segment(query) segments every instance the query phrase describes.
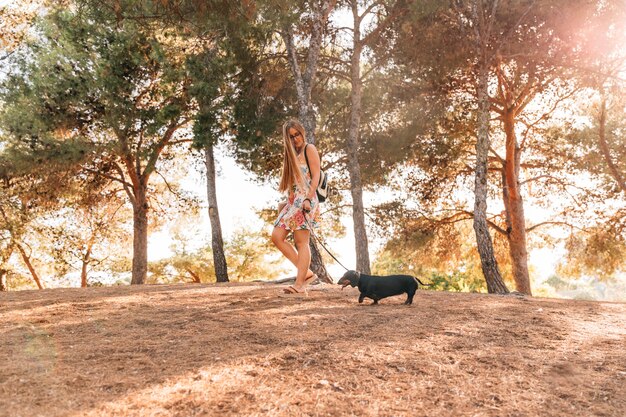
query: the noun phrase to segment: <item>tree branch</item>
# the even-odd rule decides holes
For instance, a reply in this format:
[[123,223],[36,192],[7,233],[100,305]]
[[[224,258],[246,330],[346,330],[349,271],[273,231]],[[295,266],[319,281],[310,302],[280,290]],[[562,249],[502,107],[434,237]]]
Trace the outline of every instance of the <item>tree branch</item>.
[[172,188],[166,178],[162,175],[160,171],[156,170],[154,171],[159,175],[166,185],[166,186],[171,193],[175,196],[180,199],[182,199],[179,193],[172,189]]
[[566,226],[570,228],[575,228],[581,230],[583,229],[578,228],[571,224],[566,222],[558,221],[546,221],[534,225],[525,229],[528,233],[540,227],[546,226],[549,225],[557,225]]
[[296,49],[294,42],[293,27],[289,24],[284,31],[280,32],[282,38],[285,43],[287,51],[288,60],[291,66],[296,88],[299,101],[301,97],[304,97],[304,90],[303,79],[298,60]]
[[[492,221],[486,218],[487,224],[497,232],[505,236],[508,234],[506,230],[502,229],[502,228]],[[462,212],[470,216],[466,219],[473,218],[474,216],[474,212],[464,211]]]
[[160,140],[153,149],[143,172],[141,175],[146,181],[148,178],[155,169],[156,163],[164,147],[168,145],[173,135],[179,128],[183,126],[192,119],[186,117],[184,119],[183,117],[179,123],[178,120],[172,120],[170,124]]
[[124,171],[123,170],[121,166],[115,161],[113,161],[113,166],[117,171],[121,177],[123,181],[120,182],[123,184],[124,190],[129,198],[134,207],[135,203],[134,188],[132,188],[132,184],[129,184],[125,179]]
[[[360,42],[362,46],[366,46],[371,47],[372,43],[376,42],[379,38],[382,31],[386,29],[395,19],[408,11],[404,8],[398,6],[402,2],[397,2],[389,15],[382,22],[378,24],[376,28],[362,38]],[[376,5],[376,2],[367,9],[369,9]],[[360,17],[362,18],[367,14],[365,13]]]
[[331,68],[327,66],[322,65],[320,69],[324,72],[328,74],[344,80],[350,82],[351,80],[350,75],[343,71]]

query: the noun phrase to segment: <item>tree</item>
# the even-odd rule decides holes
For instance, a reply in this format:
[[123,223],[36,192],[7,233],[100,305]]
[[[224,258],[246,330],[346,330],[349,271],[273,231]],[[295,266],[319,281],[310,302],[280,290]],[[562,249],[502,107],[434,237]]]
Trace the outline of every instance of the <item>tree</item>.
[[192,78],[191,93],[200,105],[194,121],[194,139],[196,146],[204,148],[206,173],[207,199],[209,204],[208,212],[211,225],[213,264],[218,282],[229,282],[228,272],[217,200],[216,175],[214,148],[220,138],[226,135],[227,118],[225,114],[229,105],[227,97],[229,91],[228,84],[229,63],[218,48],[214,49],[205,49],[200,53],[192,57],[188,61]]
[[[477,81],[476,86],[476,95],[478,107],[478,115],[476,141],[476,156],[474,198],[473,226],[476,236],[477,248],[480,255],[482,271],[486,281],[489,293],[508,293],[499,269],[494,253],[492,241],[487,220],[487,175],[489,150],[491,146],[489,134],[490,126],[489,75],[490,61],[495,58],[489,51],[489,41],[494,23],[494,12],[497,7],[497,1],[493,2],[491,10],[484,10],[486,6],[482,0],[472,1],[469,7],[472,20],[466,23],[472,28],[475,46],[476,62],[475,68]],[[466,14],[459,10],[459,20]],[[460,22],[461,26],[466,22]]]
[[8,272],[6,265],[14,250],[18,251],[25,265],[28,269],[34,281],[39,289],[44,289],[40,278],[32,262],[32,252],[22,239],[24,233],[23,230],[26,223],[26,218],[27,210],[22,203],[17,207],[13,207],[14,211],[17,216],[11,216],[8,212],[9,202],[5,200],[0,208],[0,218],[2,222],[3,235],[2,262],[1,268],[3,277]]
[[150,283],[166,283],[181,282],[204,283],[218,281],[216,274],[216,269],[213,264],[212,246],[206,243],[206,237],[198,230],[193,228],[201,220],[198,215],[188,215],[184,217],[177,218],[169,233],[173,241],[170,247],[173,255],[151,263],[151,269],[153,273],[150,278]]
[[[214,146],[228,134],[225,121],[225,114],[230,103],[226,95],[231,91],[230,87],[233,68],[229,47],[240,43],[246,32],[250,13],[255,8],[252,3],[238,4],[223,2],[210,2],[195,0],[188,0],[173,2],[144,2],[109,0],[104,1],[115,12],[118,20],[131,20],[137,24],[150,26],[156,24],[168,29],[164,31],[168,36],[174,36],[185,58],[185,66],[190,75],[189,90],[190,96],[198,103],[198,108],[193,118],[194,146],[203,149],[207,182],[207,199],[209,203],[208,213],[211,225],[213,256],[218,282],[228,282],[228,270],[225,255],[217,199]],[[92,7],[100,7],[101,1],[80,0]]]
[[[573,276],[588,274],[605,279],[626,267],[626,183],[626,167],[623,163],[626,159],[626,98],[626,80],[620,77],[620,72],[626,61],[622,51],[602,54],[588,66],[579,68],[580,76],[587,87],[583,93],[586,99],[577,116],[586,123],[556,128],[550,133],[557,138],[564,137],[564,157],[569,161],[573,170],[591,173],[594,180],[591,186],[598,190],[601,198],[594,202],[593,224],[589,227],[575,229],[567,238],[565,244],[567,250],[566,261],[558,268],[562,274]],[[608,31],[602,35],[609,39],[594,39],[594,44],[601,44],[605,47],[614,36],[625,36],[616,32]]]
[[[584,62],[587,50],[575,36],[583,21],[601,21],[611,13],[611,8],[600,8],[588,3],[552,2],[491,1],[487,2],[454,2],[444,6],[426,18],[396,28],[401,54],[396,56],[400,62],[418,66],[409,73],[429,79],[451,98],[451,109],[437,122],[451,138],[458,136],[457,142],[449,141],[455,151],[448,154],[453,158],[441,160],[449,167],[456,167],[449,173],[452,185],[472,172],[473,153],[468,147],[467,135],[476,132],[473,116],[478,113],[478,93],[486,90],[477,88],[476,54],[471,34],[474,11],[480,6],[490,20],[486,22],[492,26],[489,39],[483,39],[489,56],[495,57],[489,63],[488,91],[489,111],[497,117],[490,126],[492,137],[489,159],[487,184],[498,181],[504,207],[503,216],[491,215],[488,221],[492,229],[507,239],[516,288],[520,292],[531,293],[527,262],[528,258],[526,233],[539,227],[564,222],[564,217],[527,226],[524,211],[524,189],[532,183],[537,197],[556,191],[567,197],[568,180],[562,166],[556,162],[559,151],[556,143],[550,143],[544,135],[557,110],[580,90],[570,66],[572,62]],[[424,40],[417,51],[400,47],[418,38]],[[458,219],[476,215],[461,207],[457,207]]]
[[57,272],[61,275],[65,275],[71,270],[80,271],[80,286],[84,288],[89,285],[89,275],[96,267],[104,262],[117,250],[122,251],[123,244],[127,244],[124,222],[130,217],[124,210],[125,202],[123,196],[118,196],[118,190],[109,187],[100,191],[81,194],[77,192],[63,200],[61,208],[44,219],[44,225],[39,228],[39,236],[48,236],[50,240],[49,249],[57,265]]
[[[408,4],[397,2],[395,6],[403,15],[384,21],[381,29],[389,25],[373,48],[373,58],[367,73],[376,85],[373,93],[376,112],[366,122],[360,152],[366,155],[365,167],[370,171],[368,181],[385,185],[387,180],[397,175],[403,178],[393,189],[411,194],[422,209],[416,211],[407,209],[398,210],[391,205],[383,205],[375,209],[377,225],[386,227],[388,237],[393,229],[403,237],[390,239],[386,252],[397,252],[399,248],[395,243],[411,240],[409,233],[430,233],[428,222],[434,222],[443,230],[456,233],[446,225],[471,217],[471,212],[459,207],[458,215],[425,216],[423,212],[442,198],[450,200],[459,166],[452,162],[464,152],[459,150],[471,144],[467,137],[477,125],[466,123],[463,129],[453,133],[446,131],[453,122],[459,123],[469,115],[481,114],[453,95],[452,86],[448,85],[450,74],[469,61],[478,72],[480,59],[464,57],[460,59],[459,49],[450,43],[446,31],[451,30],[450,17],[442,18],[446,6],[436,2],[415,2]],[[486,275],[489,290],[506,289],[497,269],[486,221],[486,178],[477,176],[476,184],[478,194],[475,199],[478,213],[483,212],[484,223],[477,215],[480,237],[480,253],[490,258],[491,266],[486,272],[495,272],[494,279]],[[484,154],[482,163],[476,163],[486,177],[486,164],[489,145],[489,112],[488,107],[479,133],[482,141],[473,142]],[[463,52],[473,47],[477,55],[481,52],[479,22],[476,17],[473,23],[466,21],[470,29],[464,33],[465,38],[471,38]],[[394,225],[386,211],[390,210],[398,216]],[[378,74],[375,70],[377,66],[382,67]],[[413,182],[403,186],[407,179]],[[441,50],[448,54],[444,59]],[[449,237],[448,242],[457,241]]]
[[89,144],[90,150],[83,164],[88,172],[121,184],[133,208],[134,230],[132,284],[144,283],[147,271],[147,249],[150,178],[156,172],[159,159],[166,148],[180,142],[177,132],[190,121],[192,106],[187,89],[189,80],[180,62],[175,40],[169,43],[159,40],[159,27],[150,27],[150,31],[128,20],[116,21],[114,17],[99,9],[83,8],[80,12],[56,11],[47,16],[42,23],[39,44],[30,44],[28,50],[16,63],[19,69],[4,84],[4,101],[12,104],[3,114],[4,125],[15,141],[27,144],[34,149],[74,140]]
[[[505,138],[505,155],[496,155],[502,165],[502,192],[506,216],[506,232],[517,290],[527,294],[532,294],[527,263],[526,225],[522,187],[524,182],[520,178],[522,153],[529,148],[534,127],[551,115],[561,102],[572,96],[579,88],[574,84],[562,81],[568,75],[564,72],[569,60],[585,60],[584,56],[576,49],[576,42],[572,38],[571,20],[579,22],[601,18],[605,12],[595,6],[576,2],[559,4],[539,5],[504,5],[500,10],[498,20],[507,23],[500,31],[506,36],[499,44],[493,69],[497,81],[496,92],[490,96],[491,110],[497,113]],[[526,107],[539,97],[549,103],[547,94],[557,96],[552,101],[552,108],[548,107],[539,112],[539,118]],[[519,138],[517,124],[526,125]],[[570,18],[567,26],[562,23],[563,17]],[[499,42],[494,38],[493,43]]]
[[[310,36],[307,48],[306,65],[302,69],[299,61],[293,22],[300,24],[299,20],[293,19],[293,13],[288,14],[284,19],[280,32],[285,44],[287,56],[296,88],[299,118],[303,125],[307,134],[306,139],[308,143],[315,144],[317,117],[313,106],[312,95],[313,88],[315,84],[321,47],[325,28],[328,22],[328,18],[336,4],[336,0],[315,0],[307,3],[311,6],[310,17]],[[311,270],[326,282],[332,282],[327,272],[322,258],[314,239],[310,238],[311,256]]]
[[[334,3],[316,1],[291,4],[269,0],[254,2],[245,19],[238,21],[237,30],[230,29],[227,38],[228,46],[224,48],[236,69],[230,81],[233,87],[230,96],[231,108],[228,112],[229,128],[234,140],[230,144],[229,148],[239,164],[256,175],[259,182],[274,182],[281,168],[280,155],[282,151],[281,126],[287,118],[297,112],[307,130],[307,141],[314,143],[317,132],[313,90],[316,85],[317,58],[327,17]],[[319,250],[311,238],[310,243],[312,254],[311,269],[323,280],[332,282],[325,269]],[[281,38],[288,46],[281,44]],[[292,50],[285,53],[284,48]],[[302,61],[303,53],[307,58]]]
[[[13,54],[19,47],[28,35],[28,33],[41,10],[49,6],[53,2],[49,0],[23,0],[18,2],[4,2],[0,7],[0,62],[5,60]],[[57,7],[67,4],[67,0],[55,1]]]
[[58,147],[52,147],[44,141],[44,146],[36,150],[31,149],[29,143],[25,146],[11,142],[10,137],[2,135],[0,145],[0,228],[2,239],[2,262],[0,266],[7,274],[9,260],[12,253],[18,253],[39,289],[44,288],[33,261],[35,245],[29,245],[29,237],[35,234],[35,224],[38,219],[55,210],[59,205],[61,200],[78,186],[83,192],[95,184],[77,179],[81,168],[76,162],[84,152],[84,148],[77,146],[70,141]]
[[[350,180],[350,189],[352,197],[352,208],[355,239],[356,261],[356,269],[366,274],[370,274],[370,265],[368,243],[363,202],[363,187],[359,157],[359,141],[362,111],[362,90],[365,77],[361,72],[362,62],[362,55],[365,49],[372,46],[378,39],[383,31],[399,16],[406,12],[401,1],[392,2],[391,6],[382,1],[371,1],[364,3],[361,14],[359,0],[349,0],[348,5],[352,13],[353,20],[352,33],[352,47],[349,55],[348,78],[350,82],[350,116],[348,132],[348,139],[346,144],[347,164]],[[374,16],[375,22],[374,27],[366,34],[362,33],[364,23],[370,14]]]

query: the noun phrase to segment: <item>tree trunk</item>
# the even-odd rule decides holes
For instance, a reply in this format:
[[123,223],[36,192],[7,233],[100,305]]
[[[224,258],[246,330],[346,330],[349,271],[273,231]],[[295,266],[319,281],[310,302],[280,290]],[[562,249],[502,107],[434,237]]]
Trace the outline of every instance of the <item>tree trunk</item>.
[[83,257],[82,261],[81,274],[81,288],[85,288],[88,286],[87,283],[87,271],[88,265],[90,261],[90,256],[92,248],[92,247],[93,246],[89,245],[85,254]]
[[506,136],[506,159],[504,169],[504,176],[503,193],[507,215],[507,235],[509,246],[509,253],[512,261],[514,278],[517,291],[532,296],[528,268],[528,258],[526,238],[525,219],[523,203],[519,182],[520,156],[520,150],[516,139],[514,113],[506,111],[502,117]]
[[224,247],[217,200],[215,162],[214,157],[214,149],[212,144],[208,144],[205,149],[205,163],[207,174],[207,195],[209,207],[208,210],[211,226],[212,240],[212,247],[215,273],[217,282],[229,282],[226,259],[224,252]]
[[195,283],[201,283],[201,280],[199,275],[190,269],[186,267],[186,271],[189,273],[192,278],[192,282]]
[[144,284],[147,276],[148,222],[148,217],[147,215],[149,207],[146,194],[147,188],[145,184],[141,183],[138,187],[134,187],[134,194],[135,198],[133,206],[133,228],[134,232],[133,239],[133,251],[132,274],[131,285]]
[[5,278],[8,274],[9,270],[4,268],[4,267],[8,261],[12,254],[14,246],[14,242],[10,242],[10,243],[0,254],[0,292],[8,291],[8,283],[6,283]]
[[[333,283],[332,279],[329,274],[326,268],[319,249],[312,235],[309,240],[309,244],[311,252],[311,258],[310,269],[319,277],[322,282]],[[315,137],[316,117],[314,111],[305,109],[301,107],[299,115],[301,121],[307,133],[307,142],[315,145]]]
[[[326,268],[319,249],[316,244],[315,240],[312,236],[309,240],[309,245],[311,252],[311,258],[310,269],[319,277],[322,282],[333,283],[332,279],[329,274]],[[300,106],[299,115],[300,120],[305,129],[307,142],[315,145],[316,116],[314,110],[310,107],[312,107],[309,102],[308,104]]]
[[488,94],[488,69],[483,52],[481,59],[481,65],[479,69],[478,101],[479,105],[478,124],[478,130],[476,146],[475,198],[473,224],[476,236],[477,246],[481,261],[481,265],[489,293],[501,293],[505,294],[509,292],[503,280],[494,255],[493,245],[486,217],[487,203],[487,181],[488,155],[490,144],[489,130],[490,116],[490,106]]
[[333,284],[334,282],[332,278],[329,274],[326,268],[320,251],[316,243],[314,238],[310,238],[309,244],[311,251],[311,259],[310,268],[314,273],[318,275],[319,279],[323,282]]
[[362,192],[362,183],[358,153],[362,95],[362,84],[360,66],[362,47],[360,36],[360,19],[358,15],[358,8],[355,2],[353,6],[354,23],[353,50],[351,58],[351,91],[350,98],[351,102],[350,121],[347,145],[348,169],[350,178],[351,192],[353,204],[353,220],[355,240],[356,260],[356,270],[366,274],[370,274],[370,265],[367,234],[365,224],[364,208]]
[[[299,118],[305,130],[308,143],[315,144],[316,120],[316,115],[311,102],[311,94],[315,79],[325,23],[336,2],[337,1],[323,1],[318,9],[312,26],[306,67],[304,73],[301,70],[293,37],[293,31],[291,26],[285,29],[282,35],[286,45],[288,58],[296,86],[299,110]],[[314,238],[310,238],[309,243],[311,251],[311,261],[310,268],[322,281],[332,283],[332,279],[328,273]]]
[[39,289],[43,289],[40,279],[33,266],[30,260],[30,258],[26,253],[24,249],[21,244],[17,244],[17,247],[22,257],[24,262],[29,270],[35,282]]
[[5,269],[0,268],[0,292],[4,292],[8,290],[7,286],[5,284],[4,277],[6,276],[8,271]]

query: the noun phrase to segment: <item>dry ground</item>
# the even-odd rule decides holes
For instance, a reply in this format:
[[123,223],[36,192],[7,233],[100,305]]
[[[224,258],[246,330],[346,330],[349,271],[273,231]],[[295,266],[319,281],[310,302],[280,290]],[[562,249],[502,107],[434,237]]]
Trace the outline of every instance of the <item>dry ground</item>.
[[265,284],[231,284],[61,289],[0,294],[0,416],[197,416],[230,415],[261,416],[626,416],[626,304],[419,291],[412,307],[404,306],[402,296],[383,300],[381,306],[358,305],[356,290],[321,284],[311,289],[307,297],[278,295],[280,286]]

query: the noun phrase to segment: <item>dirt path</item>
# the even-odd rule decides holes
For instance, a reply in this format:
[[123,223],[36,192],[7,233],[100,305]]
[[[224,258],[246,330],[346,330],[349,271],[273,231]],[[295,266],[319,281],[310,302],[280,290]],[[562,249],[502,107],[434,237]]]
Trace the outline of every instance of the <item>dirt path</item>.
[[308,297],[278,296],[279,286],[240,284],[124,287],[30,291],[0,294],[0,416],[175,416],[228,415],[263,416],[616,416],[626,416],[626,304],[622,304],[418,291],[413,307],[402,306],[402,296],[383,300],[378,308],[357,304],[357,290],[320,285],[310,291]]

